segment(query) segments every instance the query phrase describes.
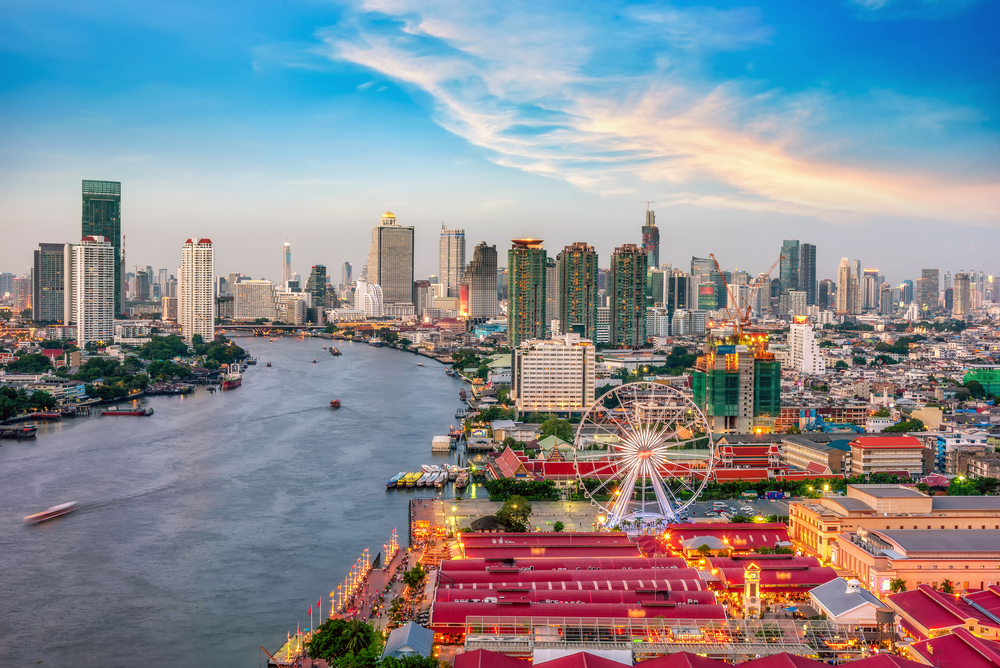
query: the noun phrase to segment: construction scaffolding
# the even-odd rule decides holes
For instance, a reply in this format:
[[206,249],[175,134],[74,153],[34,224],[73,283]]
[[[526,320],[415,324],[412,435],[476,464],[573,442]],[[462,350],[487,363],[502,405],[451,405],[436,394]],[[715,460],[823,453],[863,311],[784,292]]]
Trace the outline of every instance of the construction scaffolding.
[[484,649],[515,657],[531,657],[535,649],[557,649],[583,651],[598,649],[632,650],[634,662],[683,651],[736,663],[767,655],[787,653],[824,660],[849,661],[866,657],[869,651],[860,627],[836,624],[826,620],[756,619],[734,620],[693,620],[628,618],[601,619],[512,617],[470,617],[466,619],[465,650]]

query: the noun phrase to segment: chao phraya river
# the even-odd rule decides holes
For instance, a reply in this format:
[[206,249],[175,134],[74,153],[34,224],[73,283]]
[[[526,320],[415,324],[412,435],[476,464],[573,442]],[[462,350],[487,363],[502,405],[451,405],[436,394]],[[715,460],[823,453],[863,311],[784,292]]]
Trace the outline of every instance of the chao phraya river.
[[[87,667],[259,666],[261,643],[273,652],[298,623],[308,627],[307,608],[322,595],[325,614],[329,595],[366,546],[377,553],[395,526],[405,546],[408,498],[434,495],[434,490],[386,490],[383,482],[401,470],[416,470],[421,463],[449,461],[447,457],[429,455],[432,436],[446,433],[454,418],[461,382],[446,376],[442,365],[412,354],[354,343],[334,342],[344,354],[336,359],[323,349],[324,340],[241,338],[236,340],[261,361],[247,370],[242,387],[213,395],[202,389],[187,397],[151,397],[141,402],[156,409],[152,417],[97,417],[70,419],[40,427],[37,439],[25,442],[3,441],[0,450],[0,665],[10,668],[35,665]],[[71,499],[81,502],[80,511],[39,526],[22,526],[22,517]],[[340,398],[344,406],[335,412],[327,408],[332,398]]]

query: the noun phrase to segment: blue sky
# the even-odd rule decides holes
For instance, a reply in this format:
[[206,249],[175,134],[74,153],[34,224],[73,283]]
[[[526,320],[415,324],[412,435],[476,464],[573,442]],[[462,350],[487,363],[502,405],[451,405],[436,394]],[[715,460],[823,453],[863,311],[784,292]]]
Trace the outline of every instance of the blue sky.
[[483,240],[504,249],[516,236],[542,237],[553,252],[574,241],[589,241],[605,260],[615,245],[638,241],[644,200],[654,200],[663,241],[661,259],[685,268],[691,256],[715,252],[723,264],[755,272],[771,266],[784,237],[817,243],[819,277],[832,277],[842,255],[881,269],[893,283],[917,275],[921,267],[1000,273],[1000,238],[999,7],[989,0],[827,0],[744,3],[455,2],[447,1],[122,3],[34,2],[12,0],[0,31],[0,127],[4,244],[0,245],[0,271],[23,271],[37,242],[73,241],[79,230],[81,178],[121,179],[128,264],[177,267],[184,238],[209,235],[217,245],[217,271],[278,278],[281,243],[290,241],[296,271],[324,262],[335,277],[343,260],[363,264],[372,226],[386,208],[417,229],[417,276],[435,273],[439,224],[466,228],[470,246]]

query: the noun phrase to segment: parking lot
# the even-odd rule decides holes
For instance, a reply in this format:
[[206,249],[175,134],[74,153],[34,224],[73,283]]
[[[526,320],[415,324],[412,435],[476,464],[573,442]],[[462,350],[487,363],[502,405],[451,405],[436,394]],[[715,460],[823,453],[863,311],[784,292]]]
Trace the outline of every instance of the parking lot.
[[[773,501],[763,500],[752,501],[748,499],[729,499],[722,501],[730,514],[743,514],[768,516],[773,514],[779,516],[788,515],[788,500],[777,500]],[[706,518],[706,512],[714,507],[712,501],[705,501],[692,504],[689,509],[690,519]],[[754,513],[746,513],[740,510],[744,507],[754,508]]]

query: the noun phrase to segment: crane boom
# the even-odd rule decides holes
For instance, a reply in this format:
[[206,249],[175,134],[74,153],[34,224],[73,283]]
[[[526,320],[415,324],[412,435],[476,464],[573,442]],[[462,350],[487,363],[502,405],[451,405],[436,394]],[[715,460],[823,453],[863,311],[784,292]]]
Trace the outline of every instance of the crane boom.
[[765,283],[764,277],[769,277],[784,256],[780,256],[762,276],[758,276],[749,287],[747,296],[744,302],[740,301],[734,293],[714,253],[710,253],[710,257],[713,261],[718,272],[726,288],[729,298],[729,303],[734,304],[733,308],[728,305],[723,309],[726,313],[726,322],[732,323],[736,335],[741,334],[743,328],[750,324],[750,317],[753,299]]

